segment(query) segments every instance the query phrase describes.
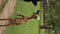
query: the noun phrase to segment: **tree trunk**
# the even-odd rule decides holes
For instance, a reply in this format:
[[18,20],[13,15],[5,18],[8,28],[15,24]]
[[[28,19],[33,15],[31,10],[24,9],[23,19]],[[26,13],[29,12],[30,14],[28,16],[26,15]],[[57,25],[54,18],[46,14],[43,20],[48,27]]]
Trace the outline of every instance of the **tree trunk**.
[[[14,12],[15,7],[16,3],[16,0],[8,0],[7,4],[6,5],[0,15],[0,19],[6,19],[11,17]],[[7,20],[0,20],[0,25],[5,25],[9,23],[9,21]],[[4,34],[5,33],[6,27],[0,27],[0,34]]]

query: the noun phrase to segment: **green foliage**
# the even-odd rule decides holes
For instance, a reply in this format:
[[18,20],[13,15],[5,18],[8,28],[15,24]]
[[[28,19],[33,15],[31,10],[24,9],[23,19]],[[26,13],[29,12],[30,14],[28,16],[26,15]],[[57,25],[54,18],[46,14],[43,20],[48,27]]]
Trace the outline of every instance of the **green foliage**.
[[60,4],[59,6],[60,2],[53,1],[48,3],[50,3],[50,7],[49,5],[48,8],[46,12],[45,11],[46,15],[45,14],[47,21],[45,22],[51,23],[55,23],[53,24],[59,23],[60,17]]
[[[52,25],[55,31],[54,34],[60,34],[58,33],[60,32],[56,33],[58,32],[56,31],[60,31],[60,29],[57,28],[60,28],[60,4],[59,0],[49,0],[49,5],[47,11],[44,13],[48,15],[45,15],[45,22],[47,22],[47,23]],[[50,34],[51,34],[51,33],[50,32]]]

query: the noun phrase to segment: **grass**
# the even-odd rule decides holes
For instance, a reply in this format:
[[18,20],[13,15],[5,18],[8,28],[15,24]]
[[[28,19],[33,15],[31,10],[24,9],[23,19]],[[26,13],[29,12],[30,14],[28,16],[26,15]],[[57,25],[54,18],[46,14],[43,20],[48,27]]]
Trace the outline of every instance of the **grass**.
[[[9,26],[7,29],[5,34],[39,34],[39,27],[38,27],[40,22],[41,25],[43,21],[42,18],[43,18],[42,14],[43,15],[41,12],[40,16],[41,14],[41,19],[39,20],[31,20],[24,24],[22,24],[14,26]],[[35,7],[32,3],[33,2],[25,2],[22,0],[17,0],[16,10],[15,11],[13,16],[11,17],[13,18],[18,17],[17,14],[22,14],[26,16],[30,16],[34,13],[32,12],[37,12],[35,11],[40,10],[40,5],[37,6],[39,7]],[[44,34],[42,33],[41,32],[40,30],[40,33],[41,34]]]

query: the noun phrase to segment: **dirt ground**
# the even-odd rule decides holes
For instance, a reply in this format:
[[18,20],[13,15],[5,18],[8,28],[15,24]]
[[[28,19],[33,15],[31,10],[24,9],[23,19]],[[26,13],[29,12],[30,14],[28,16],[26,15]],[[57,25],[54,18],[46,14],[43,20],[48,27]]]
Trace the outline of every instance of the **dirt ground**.
[[[8,0],[8,3],[7,1],[6,5],[0,15],[0,19],[2,19],[6,19],[11,17],[14,12],[14,11],[16,4],[16,0]],[[4,33],[6,29],[6,27],[0,27],[0,34],[4,34]],[[9,21],[7,20],[3,21],[3,20],[2,21],[0,20],[0,25],[3,25],[8,24]]]

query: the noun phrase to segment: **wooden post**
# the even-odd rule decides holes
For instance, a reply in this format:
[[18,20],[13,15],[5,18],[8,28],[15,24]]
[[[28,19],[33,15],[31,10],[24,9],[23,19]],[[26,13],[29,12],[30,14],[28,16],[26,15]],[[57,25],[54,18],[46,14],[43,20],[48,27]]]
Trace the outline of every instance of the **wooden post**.
[[[11,17],[14,12],[15,7],[16,3],[16,0],[8,0],[7,4],[6,5],[0,15],[0,19],[4,19],[10,18],[10,15]],[[3,21],[0,20],[0,25],[4,25],[9,23],[9,21],[7,20],[1,20]],[[4,34],[6,29],[6,27],[0,27],[0,34]]]

